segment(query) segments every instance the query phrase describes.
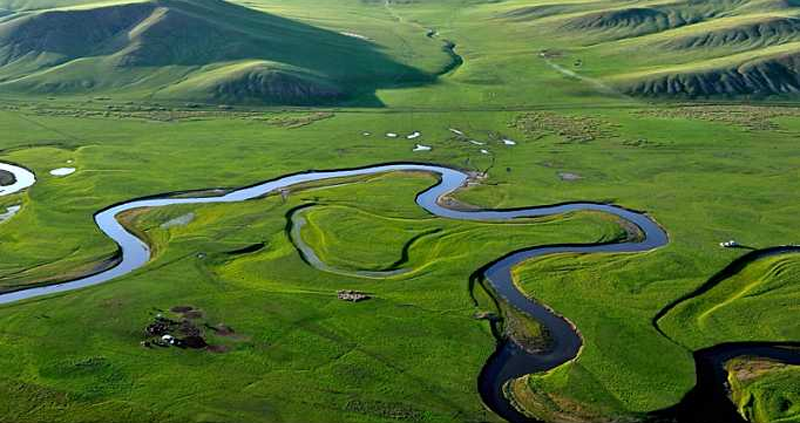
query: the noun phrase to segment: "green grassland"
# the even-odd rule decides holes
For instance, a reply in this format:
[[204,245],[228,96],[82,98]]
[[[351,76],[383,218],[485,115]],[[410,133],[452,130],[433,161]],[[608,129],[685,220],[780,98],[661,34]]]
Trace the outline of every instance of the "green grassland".
[[[427,177],[391,175],[360,183],[323,190],[297,191],[285,204],[278,196],[236,205],[184,207],[145,213],[131,221],[156,247],[153,265],[133,278],[108,285],[113,289],[96,291],[98,298],[68,296],[9,308],[2,335],[8,348],[3,356],[12,372],[4,407],[14,421],[35,421],[47,417],[69,421],[130,419],[176,421],[191,417],[208,421],[271,421],[282,418],[329,422],[331,417],[351,421],[387,421],[397,418],[431,421],[478,421],[489,417],[474,397],[474,377],[493,346],[486,324],[473,318],[474,312],[493,307],[490,301],[474,306],[466,283],[473,268],[512,248],[559,241],[593,242],[613,235],[613,226],[590,215],[511,226],[457,224],[427,217],[413,202],[414,193],[436,181]],[[393,216],[390,222],[412,220],[438,230],[435,242],[461,246],[443,252],[422,273],[392,281],[369,281],[322,274],[304,264],[286,238],[284,213],[309,201],[319,208],[354,207],[366,213]],[[163,310],[186,303],[204,309],[210,322],[222,322],[236,329],[237,338],[214,340],[229,348],[225,354],[168,350],[147,350],[138,345],[144,325],[156,308]],[[335,289],[356,288],[370,292],[377,299],[361,304],[344,303],[335,299]],[[163,229],[160,225],[191,210],[197,215],[189,224]],[[267,244],[260,252],[238,255],[229,253],[258,241]],[[48,353],[27,355],[25,349],[44,342]],[[64,333],[64,323],[83,326],[78,332]],[[347,219],[328,228],[334,235],[341,224],[346,235]],[[30,402],[45,401],[30,414]],[[384,256],[397,253],[386,242]],[[368,205],[355,201],[355,197],[371,199]],[[24,366],[17,365],[22,356],[29,356]],[[373,237],[392,235],[378,230]],[[40,326],[43,318],[53,325]]]
[[[723,342],[762,340],[788,341],[800,338],[800,329],[790,318],[796,313],[799,303],[796,282],[800,262],[797,257],[790,255],[779,255],[755,261],[740,272],[722,281],[709,291],[682,303],[672,310],[659,322],[661,327],[675,334],[675,339],[682,344],[694,349],[706,347]],[[742,327],[750,326],[754,322],[770,322],[770,325],[756,325],[747,331],[741,331]]]
[[[260,0],[36,1],[0,0],[0,159],[33,169],[38,182],[25,192],[0,198],[0,208],[21,203],[23,210],[0,226],[0,292],[65,280],[109,265],[117,248],[95,228],[92,214],[110,205],[155,193],[238,187],[308,169],[332,169],[401,161],[430,162],[487,173],[487,177],[456,195],[458,202],[491,209],[576,201],[608,202],[647,212],[670,232],[670,245],[645,254],[564,254],[525,263],[514,271],[520,288],[577,324],[585,344],[577,359],[547,373],[519,379],[512,389],[519,405],[541,418],[593,421],[635,418],[675,404],[695,384],[692,351],[722,342],[798,340],[798,257],[783,255],[755,261],[703,294],[680,303],[656,323],[652,320],[663,308],[702,285],[747,250],[719,248],[718,243],[732,238],[753,249],[798,242],[800,205],[794,198],[800,173],[800,112],[792,106],[797,10],[791,1],[663,2],[507,0],[374,1]],[[542,328],[524,317],[501,309],[482,287],[469,285],[473,271],[514,249],[554,243],[589,243],[620,239],[617,222],[601,214],[583,213],[504,224],[457,222],[431,217],[413,202],[416,193],[436,182],[430,176],[402,173],[347,180],[237,204],[176,207],[133,212],[124,221],[153,245],[154,261],[136,272],[100,286],[0,307],[0,421],[61,422],[499,421],[479,403],[476,378],[495,344],[485,313],[498,313],[506,319],[506,332],[535,344]],[[756,421],[797,421],[797,368],[784,367],[732,385],[741,411]],[[180,305],[199,307],[207,324],[233,327],[234,336],[205,331],[218,352],[140,347],[144,328],[155,314]],[[287,235],[288,219],[301,206],[307,222],[300,235],[325,264],[346,272],[322,272],[305,263]],[[43,25],[84,22],[69,33],[27,46]],[[710,95],[714,105],[649,104],[641,99]],[[375,298],[354,305],[336,299],[337,289],[363,290]],[[782,100],[782,106],[720,103],[729,96]],[[411,272],[384,279],[359,278],[351,272],[399,269]],[[464,63],[457,67],[445,44],[451,41]],[[78,171],[58,178],[49,171],[67,165]],[[411,152],[416,142],[433,147],[429,152]],[[192,213],[186,224],[161,225]],[[414,130],[423,132],[415,141],[404,139]]]
[[[154,262],[140,271],[103,286],[2,308],[8,396],[3,405],[19,422],[50,416],[103,420],[127,409],[126,419],[146,420],[144,409],[160,411],[155,420],[195,418],[213,420],[227,409],[217,400],[222,389],[237,414],[225,421],[274,421],[280,416],[316,420],[375,421],[397,412],[422,421],[489,419],[478,402],[474,378],[494,345],[485,322],[473,319],[473,313],[493,310],[493,303],[478,291],[479,307],[473,305],[467,280],[475,269],[513,248],[559,242],[591,242],[618,237],[614,223],[596,215],[565,216],[513,226],[459,223],[430,218],[412,202],[415,193],[434,181],[414,175],[389,175],[329,188],[313,187],[290,194],[286,203],[275,197],[241,204],[163,209],[138,216],[131,223],[156,245]],[[531,262],[516,271],[520,286],[576,323],[586,343],[579,359],[545,382],[550,392],[612,413],[634,414],[670,406],[693,385],[692,349],[725,340],[761,337],[747,325],[714,325],[722,332],[664,326],[670,337],[702,340],[680,345],[658,335],[650,320],[664,305],[695,288],[741,253],[718,248],[718,240],[732,238],[756,248],[796,241],[795,206],[783,198],[797,176],[796,120],[786,116],[772,120],[778,130],[763,131],[697,118],[659,117],[628,108],[556,113],[589,117],[614,124],[599,139],[574,143],[554,134],[528,136],[512,125],[522,112],[472,113],[343,113],[294,129],[270,123],[288,120],[281,113],[264,112],[265,119],[208,117],[171,121],[53,116],[38,108],[2,112],[3,131],[20,135],[7,143],[4,159],[28,165],[40,178],[28,192],[4,198],[4,203],[24,202],[24,210],[1,228],[7,290],[94,265],[113,254],[114,246],[94,229],[91,213],[110,204],[158,192],[240,186],[306,168],[350,167],[385,161],[421,160],[487,169],[492,163],[475,145],[452,139],[448,128],[461,128],[472,137],[490,142],[493,132],[518,140],[514,147],[490,143],[495,162],[486,181],[459,194],[460,201],[487,207],[510,207],[584,199],[613,202],[651,213],[671,234],[670,246],[649,254],[558,256]],[[147,350],[137,345],[150,312],[185,303],[204,309],[212,322],[225,322],[249,340],[238,343],[225,339],[229,353]],[[305,265],[286,236],[286,213],[301,204],[312,204],[311,222],[302,235],[326,262],[347,268],[388,267],[402,258],[404,247],[417,233],[431,233],[407,250],[411,275],[376,281],[319,272]],[[744,321],[757,318],[766,338],[796,336],[796,326],[784,319],[793,305],[791,276],[763,276],[772,267],[757,263],[751,272],[769,295],[757,300],[767,309],[772,298],[785,298],[788,304],[767,314],[736,299],[727,306]],[[51,378],[45,367],[97,359],[118,370],[87,372],[73,379]],[[412,153],[413,142],[386,138],[382,132],[408,133],[420,129],[432,152]],[[351,305],[335,301],[335,289],[359,289],[377,296],[375,301]],[[326,388],[343,372],[366,372],[341,391]],[[46,172],[73,159],[77,173],[57,179]],[[160,229],[160,224],[193,211],[197,217],[186,225]],[[708,295],[736,297],[737,285],[755,283],[747,277]],[[227,254],[258,242],[266,248],[240,257]],[[42,396],[49,398],[46,412],[29,404]],[[559,172],[577,173],[582,179],[562,181]],[[268,347],[286,335],[285,349]],[[375,392],[375,398],[357,397],[356,392]],[[60,243],[49,242],[41,233],[59,237]],[[83,398],[89,387],[103,392]],[[344,354],[359,345],[366,353]],[[662,358],[658,367],[649,359],[655,354]]]

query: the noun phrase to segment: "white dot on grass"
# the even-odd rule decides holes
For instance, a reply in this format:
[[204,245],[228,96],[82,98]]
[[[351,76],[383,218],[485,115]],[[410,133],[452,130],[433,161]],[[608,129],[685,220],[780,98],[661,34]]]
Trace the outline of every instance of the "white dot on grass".
[[59,168],[51,170],[49,173],[54,176],[66,176],[71,174],[75,172],[76,170],[75,168],[69,167],[65,167],[63,168]]

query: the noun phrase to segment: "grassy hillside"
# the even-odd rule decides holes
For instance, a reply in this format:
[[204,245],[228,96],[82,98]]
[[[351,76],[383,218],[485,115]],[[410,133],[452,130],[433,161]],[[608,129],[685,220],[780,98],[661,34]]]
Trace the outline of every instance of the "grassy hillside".
[[[733,275],[720,275],[721,280],[708,292],[679,304],[659,321],[659,325],[668,332],[674,334],[677,341],[694,349],[708,347],[722,342],[763,340],[790,341],[800,338],[800,327],[792,322],[800,303],[800,289],[794,282],[800,273],[800,261],[796,255],[780,255],[753,261]],[[747,324],[753,320],[770,322],[770,325],[751,327]]]
[[[374,91],[379,88],[432,82],[434,71],[419,69],[409,63],[401,63],[388,55],[382,48],[365,37],[328,30],[219,0],[154,0],[128,3],[99,3],[86,6],[21,13],[5,18],[0,26],[0,85],[3,91],[40,94],[119,93],[154,98],[237,103],[318,105],[351,101],[374,105]],[[439,43],[431,41],[422,46],[442,61],[448,60]],[[416,36],[425,39],[421,30]]]
[[532,5],[528,2],[512,2],[503,6],[499,18],[516,25],[525,25],[533,32],[540,34],[540,39],[551,40],[546,46],[552,60],[576,73],[604,81],[623,92],[634,96],[678,98],[697,97],[743,96],[758,98],[772,96],[794,97],[798,86],[795,62],[798,53],[796,46],[800,10],[794,3],[736,0],[707,2],[689,1],[656,1],[637,2],[634,6],[626,2],[603,1]]
[[0,86],[5,94],[76,97],[108,96],[121,100],[183,101],[272,105],[347,105],[427,108],[444,103],[473,108],[518,108],[532,105],[580,102],[596,104],[629,96],[647,98],[794,98],[800,85],[795,70],[800,12],[797,5],[789,1],[729,0],[715,2],[648,0],[632,4],[619,0],[572,1],[518,0],[495,2],[456,0],[417,2],[344,0],[335,4],[301,0],[142,0],[25,2],[8,0],[0,6]]

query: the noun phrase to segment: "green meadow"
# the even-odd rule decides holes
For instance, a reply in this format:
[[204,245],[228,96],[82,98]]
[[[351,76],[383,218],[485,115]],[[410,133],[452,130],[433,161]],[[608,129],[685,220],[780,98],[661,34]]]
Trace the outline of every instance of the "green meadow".
[[[454,195],[460,207],[510,208],[580,201],[611,203],[647,213],[670,233],[667,247],[638,254],[558,254],[523,263],[513,271],[518,288],[576,324],[585,345],[576,359],[545,373],[522,377],[508,387],[515,403],[528,414],[549,421],[631,421],[678,403],[695,384],[693,351],[732,341],[798,341],[800,256],[785,253],[751,262],[704,293],[681,302],[655,322],[661,310],[696,289],[749,250],[800,242],[796,193],[800,167],[800,111],[794,107],[794,81],[785,75],[795,57],[797,8],[790,2],[746,1],[702,2],[578,2],[443,0],[419,2],[276,0],[41,1],[0,0],[0,48],[0,82],[0,161],[24,165],[38,176],[34,187],[0,199],[0,211],[17,204],[23,208],[0,226],[0,293],[69,280],[113,265],[117,246],[94,226],[93,213],[115,204],[157,194],[243,187],[299,171],[358,167],[391,162],[434,163],[486,174]],[[538,323],[504,306],[487,288],[470,282],[476,270],[512,251],[539,245],[613,242],[626,237],[618,221],[600,213],[576,213],[504,223],[461,222],[431,216],[414,203],[415,195],[438,181],[428,174],[392,173],[308,185],[242,203],[141,209],[120,218],[152,246],[152,262],[130,274],[98,286],[0,306],[0,422],[502,422],[480,402],[476,378],[497,344],[489,319],[501,317],[500,333],[538,345],[547,340]],[[758,360],[742,359],[728,366],[732,400],[749,422],[800,421],[800,374],[795,366],[759,365]],[[213,349],[143,348],[146,327],[158,314],[180,319],[179,305],[201,310],[196,320]],[[39,25],[73,23],[90,18],[98,33],[76,25],[61,43],[19,44],[17,34],[33,37]],[[299,216],[306,220],[298,235],[331,272],[304,261],[291,237],[291,222]],[[337,300],[337,290],[358,290],[373,297],[358,304]],[[109,36],[122,15],[131,21],[125,40]],[[360,277],[357,272],[399,271],[384,278]],[[718,244],[732,238],[746,248],[724,249]],[[76,167],[70,176],[53,176],[51,169]],[[155,42],[169,35],[175,44]]]

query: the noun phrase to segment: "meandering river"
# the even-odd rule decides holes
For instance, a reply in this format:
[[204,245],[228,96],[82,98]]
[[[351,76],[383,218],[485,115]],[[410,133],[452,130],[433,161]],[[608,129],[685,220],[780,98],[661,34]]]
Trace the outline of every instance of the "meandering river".
[[547,327],[552,342],[548,352],[537,354],[528,353],[507,340],[499,340],[497,351],[489,358],[478,379],[480,395],[487,406],[501,416],[512,422],[530,421],[513,408],[502,393],[502,386],[510,380],[524,375],[550,369],[576,357],[582,345],[582,340],[576,328],[568,320],[519,291],[512,279],[512,268],[523,261],[546,255],[562,253],[632,253],[652,250],[668,244],[668,234],[653,220],[644,214],[613,205],[582,202],[504,210],[482,210],[472,211],[452,209],[445,206],[441,199],[466,185],[470,177],[466,172],[446,167],[426,164],[396,163],[352,169],[325,171],[310,171],[286,176],[212,197],[172,197],[168,195],[133,200],[109,207],[97,213],[94,217],[96,224],[104,234],[116,242],[120,252],[120,261],[114,266],[96,274],[58,284],[21,290],[0,295],[0,305],[50,294],[65,292],[98,284],[126,275],[146,265],[151,256],[149,245],[124,228],[117,218],[123,212],[141,208],[162,207],[185,204],[232,203],[253,199],[303,183],[399,171],[423,172],[436,175],[440,181],[417,195],[416,203],[431,214],[442,218],[477,221],[508,221],[514,219],[540,217],[578,211],[598,211],[612,215],[638,228],[641,236],[620,243],[541,246],[512,252],[484,267],[481,271],[493,290],[509,304],[533,317]]
[[11,185],[0,186],[0,196],[3,196],[15,193],[32,186],[36,181],[34,173],[20,166],[7,163],[0,162],[0,170],[11,173],[14,177],[14,181]]

